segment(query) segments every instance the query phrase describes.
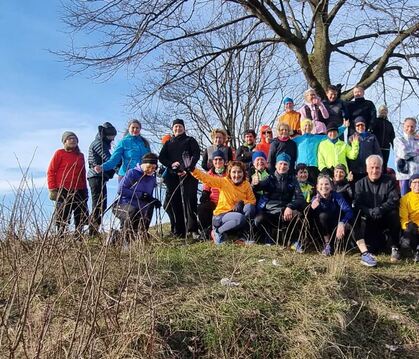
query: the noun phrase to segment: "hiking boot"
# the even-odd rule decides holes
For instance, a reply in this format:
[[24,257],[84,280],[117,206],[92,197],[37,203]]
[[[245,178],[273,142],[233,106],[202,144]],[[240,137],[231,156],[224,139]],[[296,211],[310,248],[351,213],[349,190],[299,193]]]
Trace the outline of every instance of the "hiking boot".
[[363,252],[361,256],[361,264],[362,264],[369,267],[375,267],[377,264],[376,258],[370,253],[368,252]]
[[332,252],[330,244],[326,244],[322,252],[322,255],[327,256],[331,256],[332,253],[330,252]]
[[415,263],[419,263],[419,250],[417,250],[414,255],[413,262]]
[[394,263],[394,262],[398,262],[400,259],[400,253],[398,248],[396,247],[392,247],[390,261]]
[[213,229],[211,232],[211,238],[213,241],[215,245],[221,245],[223,242],[223,238],[222,234],[220,234],[215,230]]

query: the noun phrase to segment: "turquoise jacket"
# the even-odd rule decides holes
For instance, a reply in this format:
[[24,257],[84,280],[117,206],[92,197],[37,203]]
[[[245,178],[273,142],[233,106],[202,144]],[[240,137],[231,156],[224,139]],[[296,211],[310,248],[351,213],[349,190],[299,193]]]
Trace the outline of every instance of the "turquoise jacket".
[[[321,141],[327,139],[327,135],[306,133],[306,134],[296,137],[292,140],[297,144],[298,151],[298,155],[297,159],[296,164],[303,163],[309,166],[318,166],[318,147]],[[344,133],[346,126],[340,126],[338,130],[339,136]]]
[[108,171],[118,166],[122,162],[117,175],[124,176],[127,171],[135,167],[137,163],[141,163],[141,160],[144,155],[150,152],[150,148],[148,144],[145,139],[141,136],[134,136],[127,134],[117,145],[109,160],[103,163],[102,167],[103,171]]

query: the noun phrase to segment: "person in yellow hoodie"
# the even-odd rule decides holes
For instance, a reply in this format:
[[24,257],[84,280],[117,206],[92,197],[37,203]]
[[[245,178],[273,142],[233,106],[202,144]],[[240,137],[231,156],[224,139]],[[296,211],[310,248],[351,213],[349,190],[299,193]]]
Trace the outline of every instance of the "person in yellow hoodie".
[[214,177],[198,169],[188,168],[189,164],[188,159],[184,158],[185,169],[189,171],[198,180],[211,187],[215,187],[220,189],[218,204],[213,213],[213,228],[212,235],[215,245],[223,244],[226,232],[241,231],[244,237],[248,228],[248,221],[254,217],[256,200],[250,183],[245,179],[246,167],[241,161],[232,161],[228,164],[226,177]]
[[418,173],[411,176],[410,181],[410,189],[412,190],[402,197],[400,201],[400,210],[399,210],[401,225],[403,232],[403,237],[401,241],[401,247],[410,247],[415,252],[414,259],[415,264],[419,262],[419,234],[418,230],[419,222],[419,173]]

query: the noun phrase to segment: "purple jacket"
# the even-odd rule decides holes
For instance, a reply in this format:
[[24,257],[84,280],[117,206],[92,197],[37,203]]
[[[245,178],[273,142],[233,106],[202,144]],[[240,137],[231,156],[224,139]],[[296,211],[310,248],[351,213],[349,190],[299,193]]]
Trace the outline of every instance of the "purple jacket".
[[[151,176],[145,175],[140,166],[134,168],[127,171],[125,175],[119,183],[118,194],[120,194],[119,204],[130,204],[135,207],[140,209],[146,206],[152,199],[153,195],[153,191],[156,186],[156,179],[155,175]],[[145,201],[143,198],[145,192],[148,197]]]

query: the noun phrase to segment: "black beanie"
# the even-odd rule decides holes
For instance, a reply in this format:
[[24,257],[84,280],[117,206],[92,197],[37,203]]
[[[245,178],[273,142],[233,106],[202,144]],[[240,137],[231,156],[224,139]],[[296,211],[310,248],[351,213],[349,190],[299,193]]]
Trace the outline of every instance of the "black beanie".
[[146,153],[142,158],[142,164],[153,164],[157,165],[158,161],[158,156],[156,154],[152,153]]
[[184,127],[185,127],[184,122],[182,119],[175,119],[172,124],[172,127],[177,124],[179,124],[183,126]]

